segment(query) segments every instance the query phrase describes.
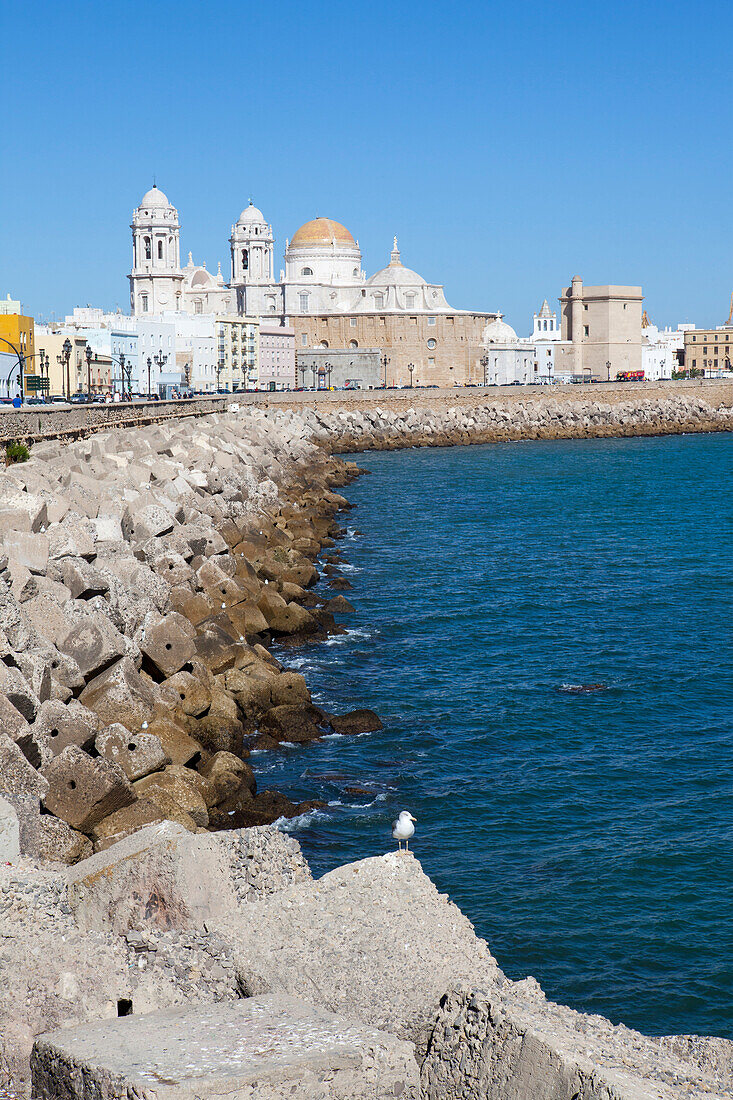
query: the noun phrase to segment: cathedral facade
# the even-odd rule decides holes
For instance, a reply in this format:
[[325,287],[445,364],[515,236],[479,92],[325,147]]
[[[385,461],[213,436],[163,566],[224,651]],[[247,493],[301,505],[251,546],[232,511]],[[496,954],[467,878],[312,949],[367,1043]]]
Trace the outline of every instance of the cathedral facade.
[[318,217],[300,227],[284,248],[284,268],[275,275],[274,234],[262,212],[250,202],[230,229],[230,281],[193,263],[190,253],[187,267],[180,266],[180,225],[177,211],[156,186],[147,192],[132,217],[133,263],[130,279],[132,315],[171,310],[191,314],[210,313],[237,314],[296,329],[296,348],[381,348],[384,354],[384,385],[459,385],[483,383],[485,371],[482,331],[498,314],[457,310],[448,304],[441,284],[432,284],[403,264],[395,237],[388,265],[369,277],[363,269],[359,244],[346,227],[327,217]]

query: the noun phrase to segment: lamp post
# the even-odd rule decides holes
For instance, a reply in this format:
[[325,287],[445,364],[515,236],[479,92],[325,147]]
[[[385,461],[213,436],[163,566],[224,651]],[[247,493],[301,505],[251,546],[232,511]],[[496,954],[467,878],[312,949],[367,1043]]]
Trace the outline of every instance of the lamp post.
[[85,349],[85,355],[87,367],[87,401],[91,403],[91,365],[93,354],[90,346],[87,342]]
[[607,381],[610,382],[611,362],[609,359],[607,362],[606,360],[607,377]]
[[329,362],[324,363],[324,367],[327,373],[327,387],[330,391],[331,385],[331,376],[333,368],[332,364]]
[[389,357],[385,353],[382,358],[382,365],[384,369],[384,388],[387,388],[387,368],[390,361]]
[[[157,367],[157,374],[163,374],[163,368],[168,360],[168,356],[164,355],[162,351],[158,351],[153,356],[153,361]],[[150,360],[147,368],[147,396],[150,396]],[[217,373],[217,390],[219,387],[219,376]]]
[[313,385],[312,387],[314,392],[316,391],[317,387],[316,383],[317,369],[315,365],[311,367]]
[[18,369],[18,374],[20,390],[20,398],[22,403],[24,396],[24,378],[25,356],[22,350],[10,341],[3,337],[0,337],[1,341],[12,349],[16,356],[18,361],[17,368],[12,368],[6,380],[8,392],[8,396],[10,392],[10,381],[14,369]]
[[66,398],[69,402],[71,397],[70,388],[70,363],[72,348],[71,340],[67,337],[62,346],[62,354],[56,357],[62,366],[62,371],[64,366],[66,375]]
[[412,362],[408,364],[408,369],[410,376],[410,388],[413,388],[413,377],[415,366]]

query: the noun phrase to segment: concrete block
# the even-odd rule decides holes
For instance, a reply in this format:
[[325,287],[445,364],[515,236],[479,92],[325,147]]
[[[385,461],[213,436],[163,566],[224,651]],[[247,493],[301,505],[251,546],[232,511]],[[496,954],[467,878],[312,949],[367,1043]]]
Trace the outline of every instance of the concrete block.
[[48,789],[48,784],[41,774],[30,764],[19,747],[0,728],[0,795],[13,806],[19,821],[20,845],[22,853],[33,855],[38,851],[38,833],[40,817],[40,799],[44,797]]
[[199,678],[188,672],[181,671],[176,673],[163,682],[160,686],[160,698],[171,706],[180,708],[185,714],[197,717],[205,713],[209,708],[211,701],[211,694],[209,689]]
[[128,508],[122,518],[122,527],[123,533],[128,540],[133,539],[137,542],[142,542],[153,537],[159,537],[173,530],[176,521],[166,509],[158,505],[152,504],[141,508]]
[[125,639],[115,628],[106,616],[99,612],[93,612],[76,620],[66,635],[60,642],[58,648],[76,661],[84,677],[88,680],[107,668],[125,654]]
[[49,529],[50,558],[55,561],[68,556],[90,559],[94,557],[96,553],[91,523],[80,520],[69,518]]
[[143,828],[105,850],[75,866],[67,875],[69,901],[80,928],[120,933],[129,929],[143,927],[166,929],[200,928],[207,921],[214,922],[236,912],[237,905],[228,857],[212,834],[192,834],[180,824],[166,822]]
[[0,797],[0,863],[16,861],[20,856],[20,830],[18,814],[13,806],[5,798]]
[[419,1100],[419,1073],[410,1044],[287,995],[270,995],[237,1002],[183,1008],[69,1028],[38,1037],[31,1057],[34,1100],[91,1100],[127,1100],[134,1096],[146,1100],[216,1100],[226,1096],[249,1100],[393,1100]]
[[119,765],[130,780],[135,781],[159,770],[171,762],[158,737],[146,731],[139,731],[133,734],[119,723],[114,723],[101,731],[96,737],[95,747],[100,756]]
[[[195,786],[180,775],[179,771],[188,771],[179,765],[172,765],[163,771],[157,772],[135,782],[133,789],[138,798],[144,797],[155,802],[159,801],[159,791],[163,794],[162,810],[167,805],[169,799],[173,799],[174,803],[190,817],[198,827],[205,828],[209,823],[208,807],[203,796]],[[202,779],[196,773],[191,772],[192,778]]]
[[49,552],[49,544],[47,536],[43,533],[23,532],[15,532],[9,542],[8,549],[15,561],[29,570],[34,574],[44,574],[48,566]]
[[36,739],[45,743],[51,756],[56,756],[71,744],[86,750],[91,749],[100,727],[100,723],[97,715],[74,699],[65,704],[57,700],[49,700],[41,705],[31,731]]
[[96,852],[104,851],[120,841],[146,827],[168,821],[176,823],[191,833],[196,833],[199,828],[192,819],[175,801],[161,791],[156,791],[156,799],[141,797],[134,803],[115,812],[91,828],[90,835]]
[[110,725],[116,722],[120,722],[133,732],[141,728],[143,722],[151,719],[155,696],[151,686],[139,674],[130,658],[124,657],[114,665],[91,680],[79,697],[79,701],[97,714],[103,725]]
[[152,623],[146,622],[144,636],[140,642],[140,649],[161,675],[168,678],[181,670],[195,656],[195,647],[193,639],[193,628],[184,617],[176,613],[172,613]]
[[40,706],[40,701],[35,693],[18,668],[8,666],[0,661],[0,694],[4,695],[28,722],[33,721]]
[[125,775],[119,767],[100,757],[94,759],[74,745],[67,747],[44,768],[43,774],[49,785],[44,804],[48,810],[79,831],[86,832],[95,824],[114,811],[135,801],[135,795]]
[[75,559],[69,557],[62,559],[59,566],[64,584],[74,599],[89,599],[97,595],[103,595],[109,591],[109,583],[100,572],[83,559]]
[[92,841],[60,819],[50,814],[42,814],[39,819],[37,856],[42,860],[72,865],[91,856],[93,852]]
[[26,719],[21,713],[12,703],[6,695],[0,693],[0,730],[12,740],[17,742],[20,737],[28,733],[29,725]]

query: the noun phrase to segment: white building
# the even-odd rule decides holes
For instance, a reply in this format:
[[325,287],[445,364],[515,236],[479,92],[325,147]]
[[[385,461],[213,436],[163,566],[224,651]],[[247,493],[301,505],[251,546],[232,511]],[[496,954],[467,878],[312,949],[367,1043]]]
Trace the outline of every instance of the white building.
[[225,285],[220,266],[217,276],[194,264],[190,253],[186,269],[180,267],[180,226],[178,213],[161,190],[154,186],[145,194],[132,219],[133,261],[130,279],[132,315],[173,310],[191,314],[233,314],[272,319],[284,327],[291,316],[383,312],[438,312],[459,313],[448,305],[441,285],[431,284],[401,263],[396,237],[389,265],[369,278],[363,270],[358,242],[342,224],[321,216],[301,226],[285,246],[284,267],[275,277],[273,230],[261,211],[250,202],[230,231],[230,283]]
[[514,329],[499,317],[485,326],[482,337],[484,372],[484,385],[506,385],[516,383],[527,384],[535,380],[535,346],[529,341],[519,339]]
[[655,325],[649,322],[645,315],[646,323],[642,329],[641,365],[646,381],[658,381],[672,378],[672,373],[680,369],[681,354],[684,350],[684,333],[695,329],[695,324],[679,324],[676,329],[668,327],[661,330]]
[[535,347],[535,361],[533,369],[535,380],[544,383],[550,383],[560,379],[556,379],[555,351],[562,338],[561,329],[555,312],[551,311],[547,299],[545,299],[539,312],[533,315],[533,330],[531,340]]

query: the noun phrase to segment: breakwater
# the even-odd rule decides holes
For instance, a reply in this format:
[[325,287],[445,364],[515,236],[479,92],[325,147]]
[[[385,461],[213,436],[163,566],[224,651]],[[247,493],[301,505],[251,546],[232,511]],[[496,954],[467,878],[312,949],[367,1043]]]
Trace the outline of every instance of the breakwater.
[[[462,914],[439,895],[414,860],[391,855],[344,868],[314,885],[295,843],[252,825],[309,808],[258,792],[247,749],[377,728],[378,717],[366,711],[337,716],[313,706],[305,680],[271,657],[272,638],[293,645],[340,630],[335,617],[345,605],[312,595],[319,554],[336,550],[348,501],[336,491],[358,473],[355,467],[327,454],[354,432],[330,435],[322,412],[248,411],[95,436],[68,446],[38,444],[31,462],[5,471],[0,508],[0,663],[2,839],[9,866],[0,877],[2,1010],[0,1066],[19,1092],[28,1090],[28,1054],[38,1032],[85,1020],[272,993],[293,994],[410,1044],[413,1062],[390,1077],[391,1095],[507,1098],[533,1092],[560,1097],[731,1095],[731,1046],[718,1039],[652,1040],[547,1002],[534,981],[510,983]],[[38,1044],[35,1061],[39,1095],[54,1095],[61,1064],[69,1082],[81,1073],[58,1038]],[[704,408],[698,422],[724,424]]]

